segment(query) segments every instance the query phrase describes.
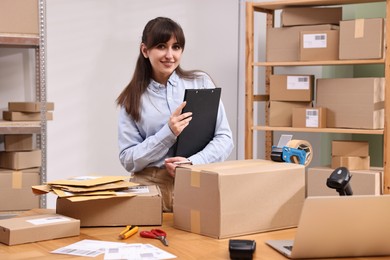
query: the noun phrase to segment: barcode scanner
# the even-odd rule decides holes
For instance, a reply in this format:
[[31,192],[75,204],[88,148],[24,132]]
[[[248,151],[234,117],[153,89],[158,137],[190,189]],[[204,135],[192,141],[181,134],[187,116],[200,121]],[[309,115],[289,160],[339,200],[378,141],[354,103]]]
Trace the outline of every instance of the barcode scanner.
[[346,167],[339,167],[334,170],[331,174],[327,180],[326,185],[330,188],[336,189],[340,196],[351,195],[353,194],[351,187],[349,183],[350,180],[352,176],[349,171]]

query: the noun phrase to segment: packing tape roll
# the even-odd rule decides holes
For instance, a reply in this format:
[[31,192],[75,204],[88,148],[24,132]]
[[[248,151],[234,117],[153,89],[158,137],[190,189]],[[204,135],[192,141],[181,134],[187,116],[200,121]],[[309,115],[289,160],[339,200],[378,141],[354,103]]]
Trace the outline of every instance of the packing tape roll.
[[[313,154],[312,150],[313,151],[312,147],[310,143],[304,140],[290,140],[287,144],[286,146],[288,147],[306,151],[306,159],[304,164],[305,166],[309,165],[312,160]],[[298,158],[296,156],[292,156],[291,158],[291,162],[298,164],[300,163]]]

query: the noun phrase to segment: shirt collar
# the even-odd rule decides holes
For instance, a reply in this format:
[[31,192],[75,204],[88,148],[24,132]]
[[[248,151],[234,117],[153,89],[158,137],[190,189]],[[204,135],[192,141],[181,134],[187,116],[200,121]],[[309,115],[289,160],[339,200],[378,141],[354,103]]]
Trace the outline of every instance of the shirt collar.
[[[149,85],[149,88],[155,92],[157,92],[161,89],[167,87],[163,85],[152,79]],[[175,70],[170,76],[167,84],[170,84],[172,86],[176,86],[177,80],[178,82],[179,77],[176,72]]]

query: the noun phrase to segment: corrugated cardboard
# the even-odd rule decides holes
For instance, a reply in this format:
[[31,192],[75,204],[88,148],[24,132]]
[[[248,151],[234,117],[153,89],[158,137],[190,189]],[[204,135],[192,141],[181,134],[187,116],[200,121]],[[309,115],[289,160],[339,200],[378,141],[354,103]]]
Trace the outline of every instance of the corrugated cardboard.
[[[9,121],[40,121],[41,119],[41,113],[39,112],[17,112],[7,111],[3,111],[3,119]],[[51,112],[46,112],[46,120],[53,120],[53,113]]]
[[304,198],[304,176],[305,166],[298,164],[279,163],[263,160],[239,160],[209,164],[180,167],[176,168],[173,209],[174,213],[174,224],[176,228],[215,238],[225,238],[297,226]]
[[162,200],[160,190],[155,186],[148,186],[148,192],[144,193],[140,193],[136,196],[132,197],[121,197],[98,200],[92,200],[77,202],[72,202],[64,198],[57,198],[56,213],[78,219],[80,219],[82,227],[99,226],[123,226],[131,224],[132,225],[162,225]]
[[293,127],[326,128],[326,108],[318,108],[312,107],[314,108],[293,108],[292,125]]
[[[382,180],[383,168],[376,168],[374,167],[369,170],[350,170],[352,177],[349,183],[351,187],[352,191],[354,195],[378,195],[382,194]],[[308,168],[307,175],[306,183],[307,191],[307,196],[339,196],[338,192],[334,189],[328,188],[326,185],[327,178],[331,175],[334,169],[327,167],[314,167],[312,168]]]
[[316,94],[316,106],[327,108],[327,127],[344,128],[373,129],[380,129],[384,127],[384,90],[385,82],[384,78],[336,78],[332,79],[317,79]]
[[48,240],[67,237],[80,235],[80,221],[78,220],[56,214],[44,214],[42,215],[37,215],[13,218],[0,220],[0,242],[9,245],[14,245],[27,243]]
[[9,135],[4,135],[4,145],[5,151],[27,151],[35,149],[34,145],[34,141],[33,134],[11,134]]
[[270,101],[313,101],[314,85],[314,75],[270,75]]
[[339,30],[325,30],[321,31],[300,31],[300,61],[319,61],[338,60],[339,56]]
[[335,169],[339,167],[345,167],[350,170],[368,170],[370,167],[370,156],[361,157],[355,156],[332,156],[331,167],[331,168]]
[[284,26],[312,25],[327,24],[333,24],[338,25],[342,18],[342,7],[313,8],[311,7],[293,7],[291,8],[284,8],[281,13],[281,25]]
[[[40,112],[41,110],[42,105],[41,102],[9,102],[8,105],[8,111],[17,112]],[[47,111],[53,111],[54,109],[54,103],[52,102],[46,102],[45,107]]]
[[357,156],[362,157],[369,156],[369,143],[366,141],[341,140],[340,140],[333,140],[332,143],[332,156]]
[[39,196],[34,195],[31,190],[31,185],[38,185],[40,182],[40,168],[33,168],[20,171],[16,171],[3,169],[0,169],[0,211],[10,211],[27,210],[40,207],[40,202]]
[[128,176],[78,176],[73,178],[62,180],[58,180],[47,182],[47,184],[54,185],[76,186],[79,187],[90,187],[98,185],[116,182],[125,180],[129,178]]
[[383,47],[384,43],[384,18],[373,18],[371,19],[362,19],[343,21],[340,22],[340,47],[339,59],[378,59],[383,57],[384,49]]
[[284,101],[270,101],[269,104],[269,126],[282,127],[291,127],[292,125],[292,120],[293,108],[302,107],[312,107],[312,102],[304,102]]
[[37,149],[38,150],[26,151],[0,152],[0,167],[3,168],[17,170],[32,168],[41,166],[41,150]]
[[322,31],[327,30],[338,29],[338,26],[332,25],[314,25],[312,26],[298,26],[278,28],[270,28],[267,30],[266,43],[266,61],[271,62],[296,61],[300,61],[300,31]]
[[33,34],[39,34],[39,15],[38,0],[0,0],[0,32],[5,33]]

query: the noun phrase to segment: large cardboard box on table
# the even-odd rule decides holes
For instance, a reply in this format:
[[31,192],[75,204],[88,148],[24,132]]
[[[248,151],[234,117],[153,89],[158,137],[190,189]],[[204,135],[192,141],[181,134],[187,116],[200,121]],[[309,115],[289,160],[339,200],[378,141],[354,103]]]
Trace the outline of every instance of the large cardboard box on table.
[[340,24],[340,36],[339,59],[379,59],[383,57],[384,51],[384,18],[372,18],[370,19],[361,19],[341,21]]
[[38,0],[0,0],[0,32],[5,33],[30,34],[39,34],[39,15]]
[[342,19],[342,7],[315,8],[311,7],[293,7],[287,8],[282,9],[281,14],[281,24],[283,27],[288,26],[309,25],[330,24],[338,25]]
[[270,76],[270,101],[312,101],[314,94],[314,75],[277,75],[275,74]]
[[27,210],[35,208],[39,208],[40,203],[39,196],[34,195],[31,190],[31,186],[40,184],[40,168],[33,168],[20,171],[9,170],[5,169],[0,169],[0,211],[8,211]]
[[14,245],[27,243],[48,240],[67,237],[80,235],[80,221],[78,220],[56,214],[43,214],[41,215],[36,215],[6,219],[0,220],[0,242],[9,245]]
[[298,164],[280,163],[264,160],[239,160],[209,164],[180,167],[176,168],[176,172],[174,192],[174,224],[176,228],[215,238],[226,238],[248,234],[293,227],[297,225],[305,195],[305,166]]
[[384,78],[373,78],[349,78],[317,79],[316,94],[316,106],[327,108],[327,127],[342,128],[375,129],[382,129],[384,126],[384,98],[385,82]]
[[[382,188],[383,168],[379,167],[373,167],[368,170],[350,170],[352,177],[349,183],[352,189],[353,195],[378,195],[382,194]],[[328,188],[326,185],[327,178],[331,175],[334,169],[327,167],[313,167],[307,169],[306,184],[307,196],[336,196],[340,194],[334,189]]]
[[296,26],[290,27],[274,28],[270,28],[267,30],[266,41],[266,62],[281,62],[300,61],[300,31],[320,31],[338,29],[338,26],[327,24],[329,25]]
[[93,199],[85,201],[73,202],[70,201],[65,198],[57,198],[56,209],[56,213],[81,220],[81,227],[104,226],[123,226],[131,224],[132,225],[162,225],[162,200],[161,193],[157,186],[147,186],[144,192],[140,193],[133,197],[117,197],[105,199]]

